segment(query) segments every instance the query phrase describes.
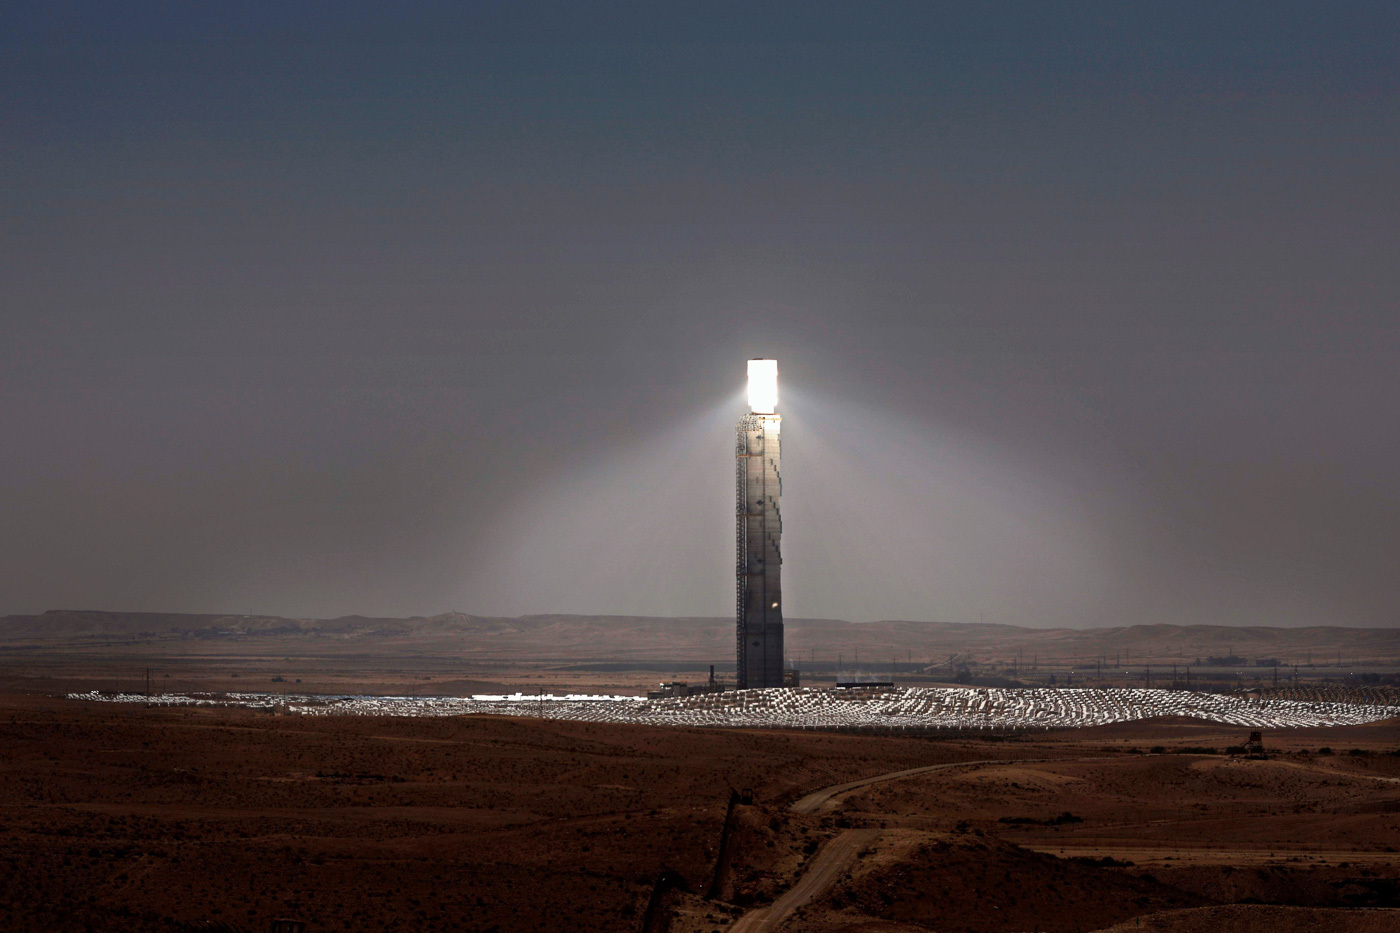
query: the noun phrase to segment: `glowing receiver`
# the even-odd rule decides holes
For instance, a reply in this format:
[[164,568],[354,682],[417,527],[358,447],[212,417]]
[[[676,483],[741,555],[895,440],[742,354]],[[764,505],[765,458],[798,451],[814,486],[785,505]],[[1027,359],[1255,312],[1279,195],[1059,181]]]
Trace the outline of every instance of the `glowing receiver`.
[[748,398],[751,412],[761,414],[774,414],[778,398],[777,378],[778,374],[776,359],[749,359],[748,364]]

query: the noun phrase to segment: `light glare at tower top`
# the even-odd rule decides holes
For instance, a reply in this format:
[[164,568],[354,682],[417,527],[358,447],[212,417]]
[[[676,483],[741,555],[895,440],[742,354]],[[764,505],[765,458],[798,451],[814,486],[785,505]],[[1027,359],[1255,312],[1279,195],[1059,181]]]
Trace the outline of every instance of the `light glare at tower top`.
[[777,380],[778,374],[776,359],[749,359],[748,364],[748,398],[751,412],[761,414],[771,414],[775,412],[778,396]]

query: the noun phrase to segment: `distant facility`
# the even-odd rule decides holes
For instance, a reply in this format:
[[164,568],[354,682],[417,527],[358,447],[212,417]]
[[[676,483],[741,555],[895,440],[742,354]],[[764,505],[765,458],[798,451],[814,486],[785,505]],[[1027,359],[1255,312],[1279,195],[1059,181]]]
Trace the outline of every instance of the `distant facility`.
[[738,422],[736,439],[737,569],[737,688],[784,687],[784,650],[781,584],[780,439],[781,418],[775,411],[778,399],[776,359],[752,359],[748,361],[748,396],[750,411]]
[[723,684],[716,678],[714,665],[710,665],[708,682],[704,684],[691,684],[681,681],[664,682],[660,683],[657,690],[648,692],[646,697],[650,700],[693,696],[714,693],[721,693],[725,690]]
[[895,686],[892,672],[887,678],[877,674],[858,672],[838,672],[836,678],[836,687],[840,689],[891,688]]

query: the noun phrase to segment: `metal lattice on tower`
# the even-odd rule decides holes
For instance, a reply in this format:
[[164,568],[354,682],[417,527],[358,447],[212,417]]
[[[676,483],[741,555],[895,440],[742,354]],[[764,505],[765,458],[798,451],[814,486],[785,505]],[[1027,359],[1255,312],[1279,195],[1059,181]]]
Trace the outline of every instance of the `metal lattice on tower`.
[[[736,613],[737,685],[740,689],[784,686],[781,578],[780,451],[781,417],[772,411],[776,398],[776,364],[767,360],[750,361],[750,391],[752,412],[741,418],[736,431]],[[754,397],[754,371],[756,363],[770,365],[772,386],[771,396]]]

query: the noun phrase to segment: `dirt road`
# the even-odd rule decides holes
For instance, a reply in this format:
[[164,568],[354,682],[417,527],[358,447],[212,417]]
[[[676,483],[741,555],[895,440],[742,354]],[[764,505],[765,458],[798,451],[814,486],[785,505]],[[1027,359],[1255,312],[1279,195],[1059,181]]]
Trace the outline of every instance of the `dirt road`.
[[1303,862],[1313,868],[1343,863],[1393,865],[1396,861],[1396,854],[1382,851],[1359,851],[1355,849],[1306,849],[1275,846],[1266,848],[1206,847],[1195,848],[1179,845],[1146,846],[1142,845],[1085,844],[1057,845],[1031,843],[1022,845],[1025,849],[1064,858],[1111,858],[1141,866],[1229,865],[1234,867],[1279,865],[1291,862]]
[[955,768],[1002,764],[1011,765],[1038,763],[1064,759],[992,759],[938,764],[886,773],[824,788],[802,797],[791,805],[790,809],[796,813],[809,814],[816,812],[826,802],[847,792],[869,785],[937,771]]
[[[880,831],[872,829],[849,829],[837,836],[820,851],[794,886],[771,905],[747,912],[730,927],[730,933],[756,933],[780,929],[783,922],[797,909],[828,889],[850,868],[862,847],[874,841]],[[990,764],[1029,763],[1046,759],[1023,760],[1011,762],[1001,759],[938,764],[886,773],[823,788],[801,798],[789,806],[792,811],[803,814],[813,813],[833,799],[847,792],[869,785],[951,768],[980,766]]]
[[[1195,848],[1177,841],[1159,846],[1114,840],[1073,839],[1071,845],[1047,840],[1022,841],[1024,849],[1063,857],[1100,858],[1107,856],[1138,865],[1208,865],[1225,864],[1276,865],[1285,861],[1306,863],[1317,866],[1363,862],[1385,865],[1393,864],[1394,854],[1347,849],[1309,850],[1277,845],[1247,849],[1234,848]],[[879,830],[855,829],[843,832],[818,853],[790,891],[770,906],[746,912],[730,929],[734,931],[778,931],[798,908],[821,895],[851,870],[862,848],[876,842]],[[1123,760],[1123,756],[1095,756],[1017,759],[1009,758],[940,763],[879,774],[822,788],[797,799],[788,809],[801,815],[839,808],[840,796],[876,784],[959,768],[971,769],[1040,764],[1077,764]],[[1280,762],[1290,768],[1332,774],[1345,779],[1398,783],[1400,779],[1387,775],[1371,775],[1316,763]],[[1208,763],[1233,766],[1234,761],[1203,756]]]
[[[823,848],[791,889],[771,905],[750,911],[738,919],[730,929],[730,933],[752,933],[780,929],[780,924],[798,908],[826,890],[844,874],[855,860],[859,850],[878,836],[878,829],[851,829],[840,834]],[[989,765],[1028,764],[1050,761],[1076,760],[1081,761],[1105,759],[993,759],[944,763],[891,772],[826,787],[808,794],[792,804],[789,809],[799,814],[810,814],[840,795],[865,786],[948,769]]]
[[851,829],[843,832],[826,845],[817,855],[796,884],[771,905],[745,913],[730,929],[731,933],[758,933],[780,929],[783,922],[797,909],[825,891],[839,879],[856,859],[861,848],[874,841],[880,831],[873,829]]

